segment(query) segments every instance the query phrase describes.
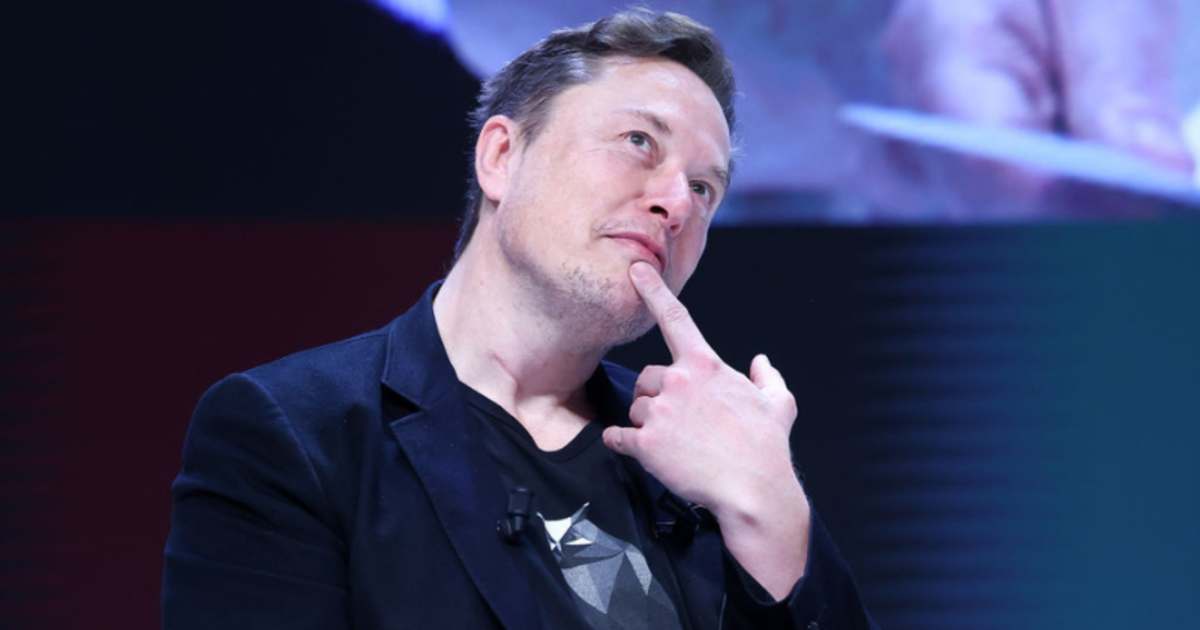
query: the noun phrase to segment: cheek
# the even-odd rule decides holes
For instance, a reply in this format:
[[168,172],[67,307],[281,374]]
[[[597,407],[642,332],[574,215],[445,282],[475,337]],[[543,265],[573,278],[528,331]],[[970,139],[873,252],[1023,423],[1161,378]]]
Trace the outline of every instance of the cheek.
[[569,201],[565,195],[570,183],[548,173],[540,164],[528,164],[511,188],[500,219],[509,238],[544,247],[548,241],[547,235],[562,229],[568,222],[570,215]]
[[643,184],[642,179],[645,175],[645,166],[641,158],[626,151],[605,148],[595,150],[584,155],[579,165],[587,169],[587,179],[594,190],[610,195],[626,188],[632,190]]
[[532,201],[544,210],[543,218],[548,226],[568,227],[592,221],[606,199],[610,199],[619,183],[627,180],[629,167],[620,160],[601,151],[579,153],[565,158],[558,164],[547,164],[542,172],[544,176],[539,183],[537,198]]

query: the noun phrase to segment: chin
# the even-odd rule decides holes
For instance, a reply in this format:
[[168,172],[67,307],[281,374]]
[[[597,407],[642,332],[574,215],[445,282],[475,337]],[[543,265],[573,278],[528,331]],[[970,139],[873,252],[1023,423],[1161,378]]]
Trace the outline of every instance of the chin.
[[566,321],[580,333],[580,341],[589,345],[610,347],[630,342],[642,336],[653,327],[654,321],[628,277],[627,272],[603,274],[590,274],[578,268],[566,273],[564,280],[557,316]]
[[641,316],[636,318],[625,321],[619,330],[614,331],[613,340],[610,346],[618,346],[633,342],[646,334],[654,327],[655,323],[649,312],[642,308]]
[[590,328],[596,332],[598,337],[597,341],[606,346],[615,346],[631,342],[648,332],[654,325],[654,320],[630,282],[626,280],[615,285],[602,303],[593,303],[593,316]]

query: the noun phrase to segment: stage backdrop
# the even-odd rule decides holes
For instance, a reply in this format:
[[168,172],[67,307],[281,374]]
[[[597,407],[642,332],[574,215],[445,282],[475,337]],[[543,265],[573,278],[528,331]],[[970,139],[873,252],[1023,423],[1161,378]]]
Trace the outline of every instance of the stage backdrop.
[[[10,42],[21,55],[6,83],[11,125],[4,142],[18,167],[7,174],[0,230],[0,510],[0,627],[21,629],[158,628],[162,550],[169,523],[169,488],[192,407],[205,388],[220,377],[287,353],[386,324],[447,268],[471,141],[464,117],[480,84],[441,39],[366,2],[264,2],[29,4]],[[708,255],[683,296],[708,338],[730,363],[744,370],[755,352],[768,352],[796,392],[801,410],[792,442],[810,494],[858,575],[866,601],[884,628],[1147,628],[1200,626],[1200,542],[1196,539],[1200,370],[1200,222],[1179,221],[1020,225],[824,227],[786,225],[787,218],[825,216],[823,192],[746,201],[739,212],[769,219],[756,227],[713,229]],[[614,354],[633,368],[667,356],[653,335]]]

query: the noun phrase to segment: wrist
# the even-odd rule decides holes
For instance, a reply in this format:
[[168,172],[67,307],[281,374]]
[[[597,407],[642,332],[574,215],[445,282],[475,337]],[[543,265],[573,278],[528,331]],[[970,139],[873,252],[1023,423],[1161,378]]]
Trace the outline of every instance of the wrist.
[[775,474],[732,487],[724,499],[708,507],[724,533],[762,530],[772,523],[779,524],[800,520],[807,523],[809,507],[806,494],[794,470],[789,467],[786,472]]
[[783,600],[806,571],[811,520],[811,510],[803,488],[790,469],[781,483],[767,485],[762,492],[748,494],[744,500],[725,503],[714,515],[718,522],[724,546],[737,563],[765,589],[776,602]]

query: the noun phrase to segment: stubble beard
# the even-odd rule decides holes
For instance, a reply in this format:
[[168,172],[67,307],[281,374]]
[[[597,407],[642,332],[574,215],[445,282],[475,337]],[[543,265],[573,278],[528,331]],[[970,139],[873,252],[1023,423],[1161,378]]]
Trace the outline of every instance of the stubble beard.
[[500,245],[504,256],[520,282],[525,286],[534,306],[549,320],[556,323],[560,332],[565,334],[579,350],[607,349],[636,340],[652,328],[655,322],[640,298],[629,299],[627,292],[633,290],[628,279],[608,277],[584,265],[565,261],[559,268],[549,269],[530,254],[530,249],[506,229],[501,231]]
[[[640,298],[630,300],[622,295],[631,289],[628,280],[603,277],[580,266],[564,268],[561,298],[556,302],[558,321],[571,322],[571,330],[579,331],[599,344],[609,348],[631,342],[642,336],[653,327],[654,321]],[[591,335],[583,331],[594,331]]]

